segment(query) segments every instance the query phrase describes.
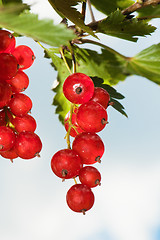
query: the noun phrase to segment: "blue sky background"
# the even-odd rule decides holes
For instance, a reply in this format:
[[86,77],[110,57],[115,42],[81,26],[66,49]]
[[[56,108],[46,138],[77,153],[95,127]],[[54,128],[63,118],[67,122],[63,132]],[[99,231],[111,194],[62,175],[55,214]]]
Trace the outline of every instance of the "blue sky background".
[[[43,144],[43,149],[41,153],[41,158],[35,158],[31,160],[16,159],[13,164],[9,161],[1,157],[0,178],[0,239],[7,240],[43,240],[62,239],[80,240],[160,240],[160,159],[159,155],[160,125],[160,87],[144,78],[135,76],[128,77],[125,81],[118,84],[115,88],[126,97],[122,102],[126,109],[129,119],[126,118],[111,108],[108,109],[109,119],[109,125],[99,134],[103,140],[106,148],[101,164],[97,166],[102,175],[102,186],[93,189],[95,196],[95,203],[92,209],[87,212],[85,216],[71,211],[67,206],[65,199],[67,190],[74,184],[73,179],[63,182],[52,173],[50,166],[50,162],[54,153],[61,149],[66,148],[66,143],[64,139],[65,131],[58,118],[54,113],[55,107],[51,105],[54,95],[51,89],[53,82],[56,78],[56,73],[50,65],[50,59],[44,59],[43,51],[38,44],[31,39],[23,37],[17,39],[17,45],[25,44],[31,47],[35,53],[36,59],[32,67],[25,71],[28,75],[30,79],[30,84],[28,88],[25,92],[33,101],[32,115],[37,121],[37,128],[36,133],[41,137]],[[160,42],[160,24],[157,19],[152,22],[159,28],[152,37],[142,38],[136,43],[129,42],[111,37],[105,37],[100,35],[102,43],[107,45],[127,56],[132,56],[147,47]],[[52,17],[57,23],[59,19],[46,1],[36,0],[37,4],[33,8],[33,12],[39,12],[40,17]],[[95,10],[97,19],[100,17]],[[26,0],[29,3],[36,1]],[[98,46],[94,49],[99,50]]]

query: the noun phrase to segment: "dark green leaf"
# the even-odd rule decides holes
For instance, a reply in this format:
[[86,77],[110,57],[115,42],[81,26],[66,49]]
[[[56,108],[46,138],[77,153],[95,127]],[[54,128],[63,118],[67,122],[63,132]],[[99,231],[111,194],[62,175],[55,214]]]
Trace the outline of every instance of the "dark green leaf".
[[21,5],[17,4],[16,5],[12,5],[7,7],[0,7],[0,26],[6,28],[15,32],[18,34],[33,38],[34,40],[43,42],[52,46],[56,46],[58,47],[62,45],[68,44],[68,41],[73,39],[75,36],[73,32],[65,27],[63,24],[55,25],[54,25],[52,20],[45,19],[43,20],[39,20],[37,15],[26,12],[19,15],[18,12],[22,9],[26,8],[25,6],[20,4]]
[[130,72],[130,73],[142,76],[158,84],[160,84],[160,44],[155,44],[146,49],[145,49],[132,58],[128,58],[128,65],[127,67]]
[[113,98],[111,98],[110,101],[112,103],[111,106],[123,115],[127,117],[128,119],[128,116],[124,110],[124,109],[123,105]]
[[2,2],[4,5],[7,4],[12,4],[17,3],[15,4],[19,3],[22,3],[22,0],[2,0]]
[[116,11],[118,7],[121,11],[122,10],[128,7],[134,3],[134,1],[130,0],[98,0],[100,1],[95,0],[91,0],[91,3],[100,11],[107,15],[108,15],[112,12]]
[[158,6],[149,6],[138,10],[138,17],[142,18],[146,18],[145,17],[150,19],[155,18],[160,18],[160,5],[156,5]]
[[61,16],[65,17],[75,24],[77,26],[83,30],[87,32],[93,36],[95,36],[93,32],[89,27],[84,24],[83,15],[74,7],[72,6],[76,6],[78,2],[82,2],[81,1],[75,0],[48,0],[51,5]]
[[118,10],[109,15],[106,19],[99,23],[98,26],[97,32],[101,32],[106,34],[128,40],[136,42],[138,39],[138,38],[134,36],[144,36],[149,35],[153,32],[154,32],[156,28],[153,26],[149,25],[146,21],[138,20],[137,18],[127,19],[125,17],[121,12],[122,11]]

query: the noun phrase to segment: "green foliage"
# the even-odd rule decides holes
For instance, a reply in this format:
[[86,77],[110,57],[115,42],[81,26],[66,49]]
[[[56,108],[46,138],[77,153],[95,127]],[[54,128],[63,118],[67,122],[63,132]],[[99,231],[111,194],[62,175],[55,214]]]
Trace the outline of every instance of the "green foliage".
[[95,0],[91,0],[91,2],[98,10],[107,15],[108,15],[112,12],[116,11],[118,7],[121,11],[122,10],[128,7],[134,3],[134,1],[130,0],[98,0],[100,1]]
[[7,7],[0,7],[0,26],[4,28],[6,28],[15,32],[21,35],[25,35],[25,36],[33,38],[36,41],[40,41],[50,45],[59,47],[59,46],[67,44],[69,40],[73,39],[75,36],[73,32],[65,27],[63,24],[55,25],[54,25],[52,20],[44,19],[46,20],[39,20],[37,15],[29,13],[28,11],[19,14],[19,11],[22,11],[29,6],[18,4],[14,5],[10,5]]
[[93,36],[95,36],[93,32],[89,27],[84,24],[83,15],[74,7],[73,6],[77,5],[78,2],[80,2],[80,0],[79,1],[75,0],[48,0],[51,5],[56,11],[57,12],[63,17],[64,17],[68,19],[72,22],[78,27],[84,31],[85,31],[92,35]]
[[128,64],[127,68],[130,73],[142,76],[158,84],[160,84],[160,43],[150,46],[149,48],[145,49],[132,58],[128,58]]
[[99,53],[98,52],[88,49],[81,49],[77,47],[74,47],[73,49],[75,56],[77,64],[77,71],[88,75],[92,77],[98,77],[103,79],[106,84],[112,85],[116,84],[120,81],[122,81],[126,78],[127,74],[124,70],[124,68],[125,60],[121,58],[115,53],[105,49],[100,50],[103,52]]
[[139,10],[138,11],[139,14],[138,17],[143,18],[148,18],[150,19],[155,18],[159,18],[160,16],[160,5],[156,6],[150,6],[143,8]]
[[150,25],[145,21],[141,21],[136,18],[128,19],[122,14],[120,10],[117,10],[109,15],[105,20],[101,21],[98,25],[97,32],[101,32],[106,34],[124,39],[136,42],[138,39],[138,38],[134,36],[144,36],[149,35],[153,32],[154,32],[156,28],[155,27]]
[[57,85],[53,90],[56,94],[53,101],[53,105],[57,106],[56,108],[56,112],[59,116],[59,120],[64,124],[64,120],[65,116],[70,109],[70,107],[71,103],[66,99],[63,93],[63,85],[64,81],[70,73],[69,72],[65,65],[64,61],[59,57],[55,54],[55,49],[45,49],[45,53],[46,53],[48,58],[49,56],[52,60],[52,67],[53,65],[56,71],[57,69],[58,73],[57,79],[58,83],[58,87]]
[[17,4],[22,3],[22,0],[2,0],[2,2],[4,5],[7,4],[12,4],[17,3],[15,4],[19,3]]

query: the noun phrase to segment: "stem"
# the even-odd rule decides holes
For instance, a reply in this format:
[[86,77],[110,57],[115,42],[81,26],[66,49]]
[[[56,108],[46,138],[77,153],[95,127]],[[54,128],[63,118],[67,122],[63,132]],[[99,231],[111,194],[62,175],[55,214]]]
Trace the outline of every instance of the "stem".
[[83,19],[82,17],[83,21],[85,21],[86,9],[86,2],[83,2],[82,7],[82,12],[81,13],[83,17]]
[[72,59],[73,67],[73,73],[77,72],[76,71],[76,61],[73,49],[72,48],[73,45],[70,41],[69,51],[70,49]]
[[69,127],[67,133],[65,137],[67,144],[67,148],[70,149],[71,149],[70,138],[70,133],[72,126],[72,115],[74,110],[74,106],[76,105],[72,104],[71,105],[70,112],[70,116],[68,121],[69,123]]
[[75,183],[76,185],[77,183],[76,178],[73,178]]
[[95,40],[85,39],[81,39],[82,44],[83,43],[87,43],[94,44],[106,49],[107,50],[112,53],[117,55],[123,59],[126,60],[129,58],[123,55],[111,48],[99,42],[93,41]]
[[68,65],[68,64],[64,55],[63,49],[61,47],[60,50],[59,50],[63,60],[70,74],[72,74],[71,70]]
[[88,4],[88,6],[91,16],[92,22],[96,22],[92,9],[90,0],[87,0]]

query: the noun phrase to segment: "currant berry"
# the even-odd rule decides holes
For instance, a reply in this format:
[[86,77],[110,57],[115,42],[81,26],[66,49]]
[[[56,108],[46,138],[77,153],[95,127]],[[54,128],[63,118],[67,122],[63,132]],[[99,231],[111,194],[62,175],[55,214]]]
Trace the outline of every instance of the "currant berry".
[[70,115],[70,111],[66,114],[64,122],[64,125],[67,132],[68,132],[68,130],[70,126],[70,124],[72,124],[72,126],[70,132],[70,136],[74,137],[78,135],[76,134],[82,133],[80,132],[84,132],[83,131],[79,126],[76,120],[76,115],[78,110],[79,109],[75,108],[73,114],[72,112],[72,116],[71,123],[70,122],[69,124]]
[[54,154],[51,160],[51,168],[54,173],[59,177],[63,179],[67,179],[75,177],[78,175],[79,171],[82,166],[81,160],[79,156],[74,150],[68,149],[63,149]]
[[77,104],[81,104],[89,101],[93,95],[94,91],[94,85],[92,79],[90,78],[86,75],[82,73],[74,73],[67,77],[63,85],[63,92],[66,98],[71,102]]
[[14,146],[16,138],[14,131],[10,128],[5,126],[0,126],[0,152],[4,151],[8,151],[9,150]]
[[13,163],[13,159],[14,159],[18,157],[17,153],[15,151],[15,147],[13,146],[10,150],[2,152],[0,154],[3,158],[10,159]]
[[0,53],[4,52],[11,53],[15,47],[16,42],[15,38],[9,31],[5,30],[0,30]]
[[81,159],[83,164],[93,164],[97,162],[100,162],[100,158],[101,158],[104,152],[104,146],[103,142],[99,136],[97,134],[93,133],[83,132],[75,137],[75,138],[72,145],[72,149],[77,152]]
[[17,116],[21,116],[25,115],[31,110],[32,106],[32,102],[30,98],[26,95],[22,93],[16,93],[18,94],[14,94],[10,102],[9,101],[9,106],[13,114]]
[[38,135],[32,132],[28,132],[27,131],[19,133],[16,139],[15,146],[15,150],[18,156],[22,158],[23,159],[31,159],[37,156],[39,157],[40,156],[39,154],[42,148],[42,143]]
[[0,53],[0,81],[4,81],[9,79],[15,76],[18,70],[18,64],[16,59],[12,54],[6,53]]
[[12,88],[12,92],[15,93],[24,92],[22,91],[26,90],[29,84],[29,79],[27,75],[28,74],[26,74],[22,71],[18,71],[16,75],[12,78],[10,80],[6,80],[8,81],[6,82],[10,84]]
[[16,58],[19,65],[19,67],[21,70],[29,68],[33,63],[35,59],[35,56],[32,50],[28,46],[24,45],[20,45],[16,47],[12,53],[15,57]]
[[66,196],[66,200],[68,205],[70,209],[76,212],[82,212],[84,215],[87,210],[91,209],[94,203],[94,195],[92,191],[88,186],[81,184],[75,184],[69,189]]
[[91,188],[98,186],[96,185],[101,185],[100,183],[101,179],[101,175],[99,171],[94,167],[90,166],[86,166],[82,168],[81,167],[79,174],[79,179],[82,184],[86,185]]
[[12,93],[11,88],[12,87],[8,85],[8,84],[4,82],[0,82],[0,108],[2,108],[7,105],[8,105],[8,104],[11,99]]
[[89,101],[89,102],[82,104],[79,108],[77,114],[77,122],[82,129],[87,132],[99,132],[104,128],[107,123],[108,117],[106,110],[103,106],[98,103],[93,101]]
[[35,119],[30,115],[27,114],[21,117],[16,116],[16,117],[12,119],[12,123],[14,126],[17,132],[19,132],[19,133],[23,131],[34,132],[35,130],[37,125]]
[[102,105],[105,109],[108,107],[110,99],[110,96],[108,92],[104,89],[100,87],[95,87],[94,89],[94,93],[92,99],[91,97],[91,101],[93,101],[97,102]]

